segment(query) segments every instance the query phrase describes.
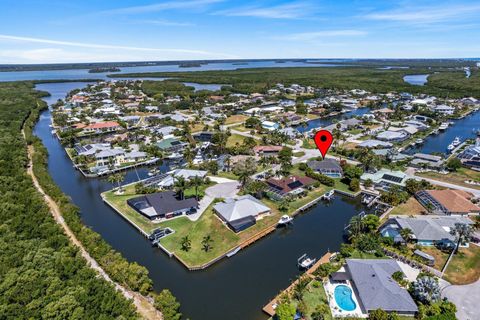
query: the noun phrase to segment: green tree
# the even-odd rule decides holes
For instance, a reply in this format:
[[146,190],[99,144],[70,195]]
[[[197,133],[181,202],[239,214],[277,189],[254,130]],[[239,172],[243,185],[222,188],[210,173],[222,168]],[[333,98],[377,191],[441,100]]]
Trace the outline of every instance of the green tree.
[[168,289],[163,289],[159,294],[155,296],[154,304],[157,309],[161,311],[164,320],[180,320],[182,316],[180,312],[180,304]]
[[174,188],[176,192],[180,195],[180,199],[184,200],[184,193],[185,191],[188,187],[188,183],[184,177],[180,176],[178,177],[174,177],[175,181],[174,184]]
[[195,196],[197,200],[199,199],[198,192],[199,187],[203,185],[204,181],[200,176],[195,176],[191,178],[190,181],[189,181],[192,186],[194,186],[195,192]]
[[399,233],[404,240],[408,242],[411,238],[413,234],[412,230],[409,228],[402,228]]
[[363,225],[366,232],[375,232],[379,226],[380,225],[380,221],[379,217],[373,214],[367,214],[362,220]]
[[462,163],[459,158],[453,157],[447,161],[446,166],[450,171],[456,171],[462,167]]
[[388,313],[385,311],[381,309],[377,309],[370,312],[368,318],[370,320],[389,320],[388,317]]
[[293,320],[296,313],[296,309],[294,305],[291,303],[280,303],[275,310],[276,316],[278,320]]
[[241,161],[240,161],[235,164],[233,169],[233,173],[238,176],[242,186],[243,187],[245,186],[251,175],[253,175],[256,171],[257,167],[256,166],[255,160],[250,157],[246,159]]
[[191,241],[188,235],[187,235],[183,237],[182,236],[181,243],[181,249],[184,251],[188,252],[191,248]]
[[293,152],[291,148],[287,147],[283,147],[278,154],[278,159],[280,163],[281,167],[281,171],[283,175],[287,175],[290,171],[292,167],[292,162]]

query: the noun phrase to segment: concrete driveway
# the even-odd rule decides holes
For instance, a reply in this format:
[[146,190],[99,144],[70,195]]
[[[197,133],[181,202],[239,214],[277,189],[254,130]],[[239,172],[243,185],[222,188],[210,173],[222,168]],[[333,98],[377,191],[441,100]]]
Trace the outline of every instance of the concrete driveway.
[[442,289],[442,297],[446,297],[450,301],[454,303],[457,307],[457,311],[456,315],[459,320],[472,320],[479,319],[479,309],[478,305],[480,300],[480,279],[475,282],[475,283],[467,285],[449,285]]
[[228,198],[235,197],[239,191],[238,186],[241,184],[237,181],[218,177],[210,177],[211,180],[218,183],[210,187],[205,190],[205,195],[199,202],[199,207],[196,213],[187,216],[190,220],[194,221],[198,220],[206,209],[208,208],[215,198]]

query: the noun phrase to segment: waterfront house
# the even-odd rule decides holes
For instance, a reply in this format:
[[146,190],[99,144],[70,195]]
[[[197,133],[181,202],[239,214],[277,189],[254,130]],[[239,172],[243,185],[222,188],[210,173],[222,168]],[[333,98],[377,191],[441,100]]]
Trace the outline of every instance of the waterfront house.
[[261,124],[262,128],[267,130],[270,131],[278,130],[280,127],[278,123],[270,121],[263,121]]
[[95,143],[93,144],[85,144],[87,145],[76,144],[74,147],[75,152],[76,150],[77,155],[90,156],[92,156],[98,152],[112,148],[110,147],[112,146],[108,143]]
[[451,106],[445,105],[441,104],[443,105],[438,105],[431,107],[432,111],[439,113],[443,115],[453,115],[455,111],[455,108]]
[[418,310],[417,306],[406,289],[402,288],[392,277],[395,272],[402,271],[400,267],[396,261],[392,259],[346,259],[345,271],[347,278],[351,279],[350,284],[354,287],[354,291],[362,311],[367,314],[377,309],[381,309],[389,313],[396,313],[399,315],[404,315],[413,316]]
[[170,188],[174,186],[175,182],[178,178],[182,178],[188,181],[195,177],[198,177],[203,179],[207,176],[207,171],[200,170],[182,169],[176,169],[162,176],[160,177],[162,177],[160,181],[158,181],[157,186],[158,186],[165,189]]
[[303,177],[294,175],[289,177],[280,179],[272,178],[267,179],[266,182],[269,187],[267,194],[274,199],[278,200],[288,195],[294,196],[298,196],[304,194],[308,188],[311,188],[315,183],[317,181],[309,177]]
[[405,183],[408,178],[406,174],[400,171],[394,171],[387,169],[382,169],[374,173],[364,173],[360,178],[363,183],[368,180],[372,181],[376,189],[385,191],[389,190],[391,186],[395,185],[401,187],[401,188],[405,187]]
[[480,212],[480,207],[472,203],[471,200],[473,198],[472,194],[462,190],[457,190],[447,189],[445,190],[423,190],[419,191],[415,194],[415,198],[426,208],[437,214],[454,215],[478,215]]
[[166,219],[181,215],[194,213],[198,207],[198,201],[194,198],[179,199],[174,191],[164,191],[151,194],[144,195],[127,200],[128,205],[141,214],[151,220],[166,218]]
[[410,164],[412,167],[421,168],[426,168],[436,170],[440,170],[442,169],[444,164],[444,160],[439,156],[429,154],[417,153],[413,155],[413,158]]
[[405,131],[399,131],[387,130],[377,134],[376,138],[379,140],[391,142],[400,142],[406,140],[409,136],[409,134]]
[[391,143],[373,139],[368,139],[370,140],[366,140],[357,145],[357,147],[364,148],[390,148],[394,145]]
[[270,208],[257,199],[250,195],[245,195],[234,199],[232,198],[226,199],[222,202],[215,204],[213,208],[218,217],[223,221],[236,233],[248,228],[255,224],[257,219],[270,213]]
[[327,176],[334,178],[340,178],[343,176],[343,172],[342,168],[337,160],[333,159],[325,159],[321,161],[312,160],[307,162],[307,166],[316,172],[320,173]]
[[118,148],[106,149],[102,150],[95,154],[95,158],[97,167],[112,165],[119,167],[121,164],[125,162],[125,151],[123,148],[117,147]]
[[162,151],[173,152],[180,151],[184,149],[188,144],[179,140],[175,138],[168,138],[162,140],[156,144]]
[[[389,237],[393,238],[395,242],[400,242],[402,243],[409,240],[413,241],[419,245],[428,246],[438,245],[444,247],[450,247],[455,245],[455,236],[450,233],[457,223],[471,225],[473,224],[472,220],[464,217],[456,216],[419,215],[415,216],[394,216],[387,220],[380,228],[380,234],[384,237]],[[412,233],[409,239],[404,239],[400,234],[401,229],[409,229]]]
[[477,138],[475,144],[467,147],[460,153],[456,156],[460,159],[463,165],[480,171],[480,138]]
[[116,121],[107,121],[105,122],[99,122],[90,124],[84,127],[83,128],[83,133],[85,134],[89,134],[93,133],[97,134],[100,133],[113,132],[122,128],[121,127]]

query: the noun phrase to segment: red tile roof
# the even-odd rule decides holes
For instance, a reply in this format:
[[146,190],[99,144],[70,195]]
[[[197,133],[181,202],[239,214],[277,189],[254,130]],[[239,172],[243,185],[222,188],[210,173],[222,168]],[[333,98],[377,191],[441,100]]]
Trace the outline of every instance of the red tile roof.
[[452,190],[448,189],[446,190],[427,190],[427,192],[441,204],[450,212],[455,213],[464,213],[464,214],[480,212],[480,208],[469,200],[473,197],[470,193],[460,190]]
[[85,127],[85,129],[98,129],[114,127],[118,127],[119,125],[117,122],[113,121],[107,121],[105,122],[100,122],[91,124]]
[[284,147],[280,146],[255,146],[253,149],[255,153],[264,152],[279,152]]

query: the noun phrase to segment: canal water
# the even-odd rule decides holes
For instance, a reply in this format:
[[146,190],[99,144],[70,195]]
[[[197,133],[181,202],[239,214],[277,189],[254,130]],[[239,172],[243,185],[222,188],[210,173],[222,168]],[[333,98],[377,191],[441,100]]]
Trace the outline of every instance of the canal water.
[[[100,193],[113,187],[104,179],[87,179],[75,170],[59,142],[50,132],[50,111],[45,111],[41,115],[34,131],[42,140],[49,153],[49,171],[55,181],[80,209],[83,222],[97,232],[111,245],[130,261],[135,261],[147,268],[154,283],[155,289],[169,288],[182,304],[182,313],[191,319],[225,320],[266,319],[260,308],[300,274],[296,266],[296,259],[304,253],[314,257],[321,257],[325,252],[338,250],[342,240],[342,230],[352,216],[365,209],[359,200],[339,196],[330,204],[320,203],[304,214],[297,216],[291,229],[280,229],[230,258],[224,260],[203,271],[193,272],[188,271],[175,260],[170,258],[157,248],[153,248],[145,238],[101,200]],[[70,90],[83,87],[85,83],[54,83],[37,85],[38,89],[50,92],[52,96],[45,99],[49,104],[62,97]],[[146,168],[127,172],[125,183],[137,181],[137,174],[144,179],[147,175]]]
[[331,125],[335,121],[346,119],[356,116],[361,116],[371,111],[369,107],[354,109],[345,113],[329,117],[321,118],[316,119],[307,121],[304,125],[299,125],[295,128],[301,133],[307,132],[313,129],[324,127]]
[[418,152],[427,154],[436,153],[447,153],[447,147],[456,137],[460,138],[462,142],[467,139],[471,139],[477,137],[476,131],[480,129],[480,112],[478,111],[472,113],[464,118],[457,120],[453,120],[454,124],[449,127],[448,129],[436,135],[431,135],[426,138],[423,144],[407,149],[404,153],[413,154]]

